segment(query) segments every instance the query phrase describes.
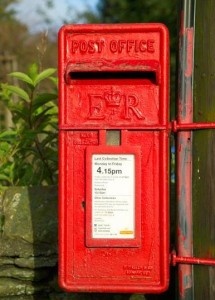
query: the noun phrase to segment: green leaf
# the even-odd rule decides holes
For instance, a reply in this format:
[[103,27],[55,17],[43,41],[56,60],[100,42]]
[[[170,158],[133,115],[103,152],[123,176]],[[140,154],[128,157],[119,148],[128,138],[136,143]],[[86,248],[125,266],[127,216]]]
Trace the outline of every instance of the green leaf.
[[51,105],[50,107],[48,107],[42,111],[42,112],[37,115],[33,117],[32,121],[35,125],[35,128],[37,128],[40,124],[46,120],[47,117],[47,121],[49,119],[49,115],[46,113],[51,109],[52,109]]
[[12,106],[11,105],[10,109],[13,114],[13,119],[17,121],[17,120],[22,119],[25,121],[28,121],[28,118],[27,109],[23,107],[23,108]]
[[11,178],[10,177],[3,174],[0,174],[0,180],[7,181],[10,183],[11,182]]
[[24,90],[16,86],[10,85],[4,85],[4,88],[13,93],[17,95],[24,100],[28,102],[30,101],[29,96]]
[[52,109],[50,109],[48,114],[54,116],[52,117],[57,116],[58,116],[58,107],[55,105],[49,107]]
[[38,133],[38,132],[31,130],[25,130],[24,134],[23,132],[23,137],[26,143],[27,141],[28,143],[29,138],[30,140],[34,140]]
[[[9,185],[30,184],[50,184],[57,181],[57,108],[56,101],[58,97],[56,85],[57,81],[52,74],[56,71],[53,67],[38,74],[38,66],[34,63],[27,74],[20,72],[13,72],[9,75],[25,83],[25,88],[5,84],[1,85],[0,97],[4,100],[6,105],[12,114],[14,127],[9,130],[0,133],[0,173],[4,178],[0,179],[0,184]],[[45,79],[51,79],[52,89],[49,93],[49,87],[43,86],[44,92],[38,90],[37,93],[33,93],[38,84]],[[17,95],[18,101],[14,101],[13,94]]]
[[56,135],[52,133],[49,133],[47,137],[44,138],[41,142],[41,144],[43,148],[49,145],[53,142],[56,141],[57,143],[56,136]]
[[6,130],[0,133],[0,141],[5,140],[3,139],[7,139],[13,137],[17,135],[17,132],[13,130]]
[[56,72],[56,69],[54,68],[49,68],[43,71],[39,74],[36,77],[34,81],[34,86],[35,86],[41,81],[45,79],[50,77],[50,76]]
[[35,63],[33,63],[29,68],[28,74],[29,76],[32,80],[34,82],[38,74],[38,65]]
[[50,101],[54,100],[58,97],[57,96],[56,94],[46,93],[44,93],[39,95],[34,99],[34,103],[32,107],[32,111],[34,111],[38,108],[42,106]]
[[11,147],[11,146],[8,142],[4,141],[1,141],[0,144],[0,153],[4,153],[9,151]]
[[58,131],[58,118],[54,118],[56,119],[51,119],[49,123],[49,127],[50,126],[57,131]]
[[52,77],[51,75],[50,79],[58,88],[58,77]]
[[42,123],[40,122],[37,127],[37,129],[41,130],[43,133],[44,129],[46,132],[49,131],[53,131],[55,129],[57,132],[58,128],[58,119],[57,117],[53,117],[52,115],[47,114],[45,117],[45,118]]
[[13,72],[9,74],[11,76],[21,80],[31,85],[32,86],[34,86],[33,80],[26,74],[21,72]]
[[46,147],[45,153],[44,153],[46,161],[47,160],[48,160],[56,162],[58,161],[56,153],[56,149],[54,149]]

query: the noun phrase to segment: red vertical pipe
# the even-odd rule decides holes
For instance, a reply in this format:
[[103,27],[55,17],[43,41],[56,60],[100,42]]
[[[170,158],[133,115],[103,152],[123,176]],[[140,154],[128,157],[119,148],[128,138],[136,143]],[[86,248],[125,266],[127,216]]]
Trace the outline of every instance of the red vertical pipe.
[[[178,256],[192,256],[193,241],[192,238],[192,135],[191,131],[178,132],[177,139],[177,192],[178,210],[177,247]],[[179,124],[188,123],[193,123],[193,53],[194,37],[194,18],[195,0],[181,0],[180,15],[179,49],[178,90],[178,113],[177,120]],[[183,300],[193,300],[193,273],[192,266],[188,264],[179,264],[178,273],[179,294],[178,299]]]

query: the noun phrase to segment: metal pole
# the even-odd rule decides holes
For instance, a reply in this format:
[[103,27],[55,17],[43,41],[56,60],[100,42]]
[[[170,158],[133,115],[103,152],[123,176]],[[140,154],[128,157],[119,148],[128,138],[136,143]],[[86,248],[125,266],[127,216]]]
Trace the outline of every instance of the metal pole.
[[[189,131],[178,132],[177,139],[177,199],[178,203],[177,238],[177,250],[178,256],[192,257],[193,253],[192,220],[192,133]],[[180,21],[179,44],[179,59],[178,82],[178,113],[177,120],[179,124],[188,123],[193,123],[193,62],[194,40],[194,28],[195,6],[195,0],[181,0],[180,4]],[[193,300],[193,269],[191,265],[179,264],[178,270],[179,288],[178,299],[183,300]]]
[[[215,258],[215,166],[215,130],[206,130],[202,131],[198,131],[194,134],[193,145],[193,225],[194,247],[194,256],[203,257],[210,259]],[[195,122],[215,122],[215,83],[214,79],[215,71],[215,41],[214,37],[215,19],[215,0],[198,0],[196,4],[195,37],[195,62],[194,95],[194,118]],[[194,278],[195,282],[194,293],[195,300],[200,300],[204,299],[211,300],[215,300],[215,267],[194,266]]]

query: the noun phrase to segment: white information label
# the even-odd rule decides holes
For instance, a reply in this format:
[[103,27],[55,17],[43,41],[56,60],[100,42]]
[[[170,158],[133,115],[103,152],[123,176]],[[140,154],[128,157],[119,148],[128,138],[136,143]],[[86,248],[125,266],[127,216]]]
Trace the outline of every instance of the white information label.
[[92,157],[92,238],[117,239],[130,239],[135,237],[135,154],[94,154]]

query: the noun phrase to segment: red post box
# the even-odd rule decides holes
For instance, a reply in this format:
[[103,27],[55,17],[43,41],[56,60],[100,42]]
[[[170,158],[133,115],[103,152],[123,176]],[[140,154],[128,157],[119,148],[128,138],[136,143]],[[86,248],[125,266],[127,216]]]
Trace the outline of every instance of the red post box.
[[169,278],[168,184],[168,31],[162,24],[121,24],[119,25],[68,25],[63,27],[59,34],[59,76],[60,98],[59,143],[60,147],[59,194],[59,276],[61,286],[68,291],[93,292],[159,293],[167,289]]

